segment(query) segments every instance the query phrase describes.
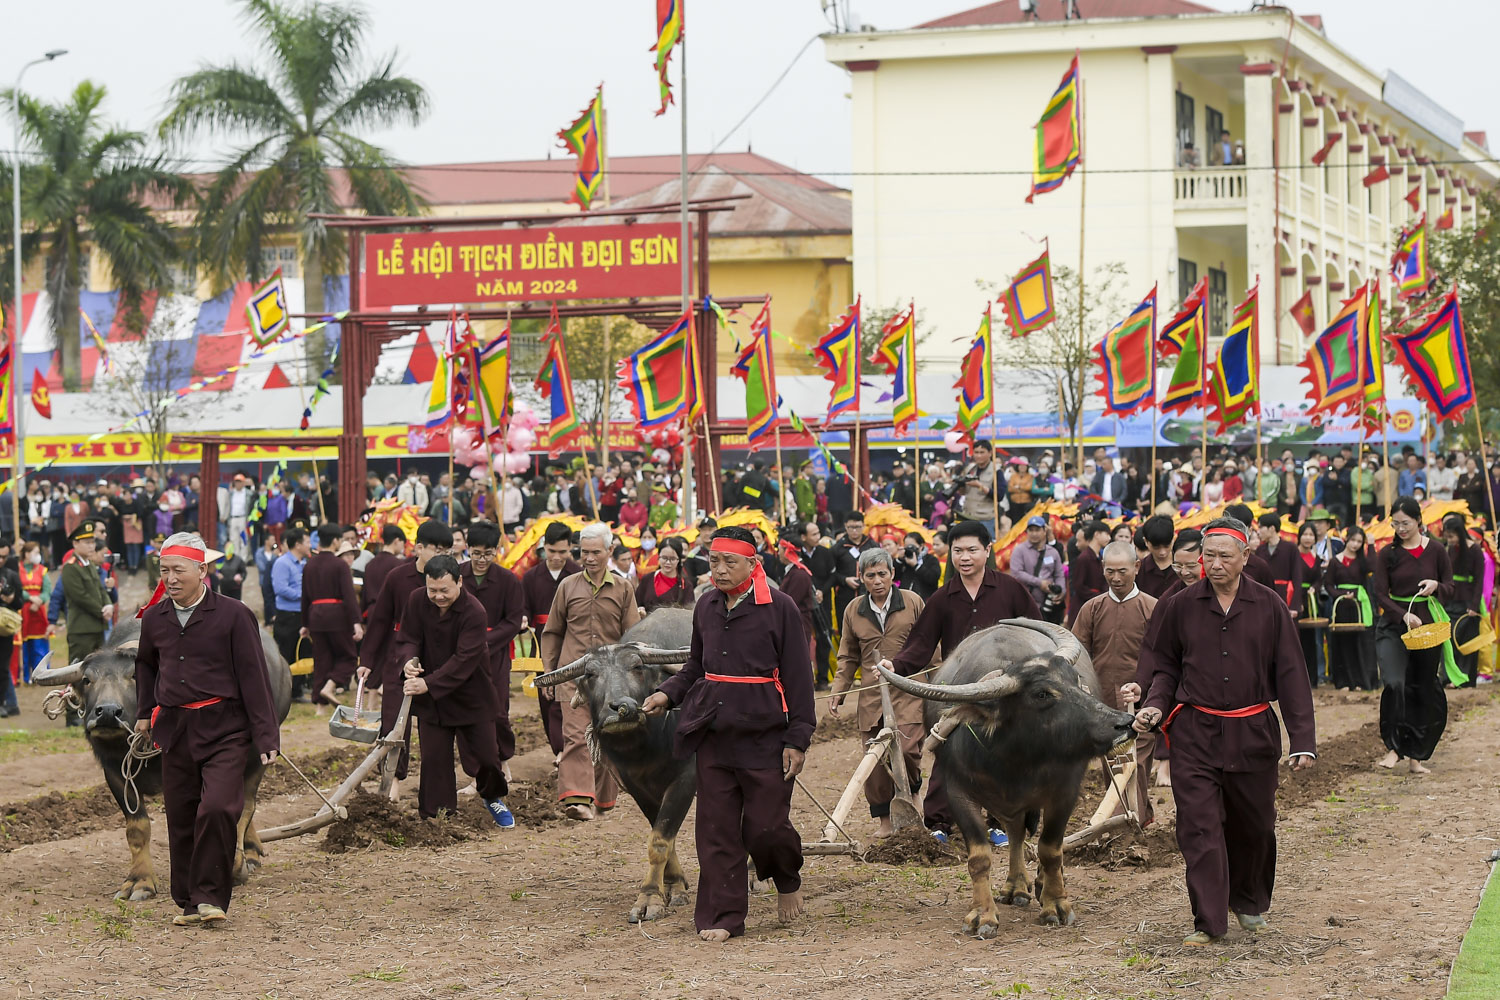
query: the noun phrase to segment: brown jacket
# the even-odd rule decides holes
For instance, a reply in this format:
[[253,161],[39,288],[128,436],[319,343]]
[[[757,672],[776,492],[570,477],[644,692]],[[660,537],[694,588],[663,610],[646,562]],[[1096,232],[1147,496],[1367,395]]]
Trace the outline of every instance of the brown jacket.
[[[924,607],[922,599],[913,593],[896,588],[891,591],[889,608],[884,629],[880,627],[878,615],[870,608],[870,595],[864,595],[847,604],[842,617],[842,639],[839,647],[837,672],[832,687],[832,694],[838,695],[852,689],[857,668],[862,669],[862,683],[867,686],[879,684],[879,675],[874,666],[881,659],[894,659],[900,652]],[[879,688],[859,691],[856,723],[861,731],[868,731],[882,724],[883,708]],[[923,723],[923,704],[921,699],[892,688],[891,693],[898,726]]]
[[554,596],[540,640],[542,661],[548,672],[575,660],[598,646],[619,641],[621,634],[639,620],[635,594],[629,581],[606,569],[603,582],[597,590],[582,571],[562,579]]

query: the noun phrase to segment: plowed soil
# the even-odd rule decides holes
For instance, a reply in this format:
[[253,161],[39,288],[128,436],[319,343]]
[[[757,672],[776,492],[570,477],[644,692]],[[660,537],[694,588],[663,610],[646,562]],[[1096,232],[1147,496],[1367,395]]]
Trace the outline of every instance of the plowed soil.
[[[721,945],[700,944],[693,933],[691,900],[651,925],[625,922],[645,867],[647,824],[629,798],[590,824],[564,821],[556,806],[551,754],[535,721],[524,722],[509,802],[519,819],[515,831],[498,831],[474,796],[463,796],[457,814],[431,823],[415,817],[415,763],[397,804],[363,793],[350,800],[351,820],[311,836],[271,844],[267,865],[235,893],[228,923],[217,931],[172,928],[169,898],[119,905],[110,899],[129,863],[117,809],[101,785],[78,791],[76,759],[49,789],[39,770],[17,785],[0,781],[0,899],[0,981],[7,995],[102,998],[214,994],[238,998],[586,997],[781,998],[1044,996],[1064,1000],[1159,997],[1438,998],[1477,899],[1500,819],[1494,772],[1500,753],[1500,711],[1489,689],[1450,693],[1450,725],[1425,777],[1380,770],[1375,698],[1318,691],[1319,759],[1311,771],[1283,774],[1278,804],[1279,865],[1271,933],[1253,939],[1237,931],[1212,949],[1184,950],[1179,941],[1191,927],[1169,789],[1153,790],[1158,821],[1141,836],[1122,836],[1067,852],[1066,876],[1078,919],[1073,928],[1041,928],[1035,909],[1002,908],[998,939],[977,942],[960,931],[971,889],[959,851],[943,850],[918,829],[878,843],[863,803],[857,801],[847,828],[869,850],[864,857],[809,857],[803,871],[808,914],[788,927],[777,923],[772,895],[751,898],[746,937]],[[863,752],[849,722],[822,727],[802,781],[831,810]],[[284,732],[294,758],[326,792],[367,750],[328,740],[325,720],[302,719]],[[310,816],[321,803],[289,769],[277,765],[267,775],[257,819],[266,828]],[[800,791],[793,797],[793,821],[810,840],[827,820]],[[699,877],[690,812],[676,845],[694,891]],[[166,890],[166,830],[153,803],[155,870]],[[1095,771],[1073,820],[1084,823],[1104,790]],[[516,714],[534,720],[535,701],[517,698]]]

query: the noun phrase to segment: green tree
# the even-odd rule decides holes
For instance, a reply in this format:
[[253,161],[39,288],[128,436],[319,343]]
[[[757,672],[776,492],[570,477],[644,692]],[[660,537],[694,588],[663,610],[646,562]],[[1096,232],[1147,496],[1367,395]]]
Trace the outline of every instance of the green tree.
[[[861,373],[867,375],[880,375],[885,373],[885,366],[870,360],[883,338],[883,330],[885,326],[908,308],[909,303],[889,307],[867,309],[862,317],[861,342]],[[926,321],[924,308],[917,308],[914,317],[914,344],[919,349],[932,333],[932,328]],[[920,371],[923,367],[920,357],[915,357],[912,364]]]
[[[307,312],[323,312],[327,277],[341,273],[347,260],[345,237],[310,213],[334,213],[351,208],[372,215],[417,215],[425,202],[411,186],[402,165],[381,148],[359,137],[359,131],[420,123],[430,104],[422,85],[395,72],[395,53],[383,57],[366,72],[362,57],[370,20],[364,10],[319,2],[295,6],[273,0],[246,0],[244,7],[250,34],[259,39],[271,64],[263,71],[235,64],[200,69],[174,83],[168,111],[159,128],[162,136],[183,139],[203,132],[242,141],[229,163],[215,174],[204,190],[197,220],[196,256],[218,292],[245,276],[255,282],[267,276],[261,252],[274,232],[295,232],[302,253]],[[308,377],[315,380],[326,363],[327,347],[321,331],[308,337]]]
[[[147,149],[146,134],[105,124],[100,110],[106,96],[105,87],[84,80],[62,103],[52,104],[21,94],[19,101],[22,137],[34,161],[23,170],[23,262],[40,255],[44,262],[44,284],[50,298],[50,317],[60,349],[64,389],[77,390],[80,384],[79,296],[84,282],[87,247],[102,256],[120,293],[127,324],[138,330],[144,323],[140,297],[149,289],[170,287],[173,263],[181,257],[175,231],[152,211],[164,201],[179,205],[191,195],[190,186]],[[10,279],[11,267],[8,253],[4,275]],[[2,98],[10,104],[13,95],[7,91]]]

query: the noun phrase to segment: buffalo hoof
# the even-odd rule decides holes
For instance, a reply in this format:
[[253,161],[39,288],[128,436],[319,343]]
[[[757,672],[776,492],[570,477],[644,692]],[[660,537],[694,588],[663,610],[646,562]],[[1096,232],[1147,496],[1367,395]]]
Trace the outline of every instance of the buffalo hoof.
[[966,917],[964,925],[964,930],[982,941],[996,937],[998,933],[998,916],[992,912],[987,913],[977,910],[971,910]]
[[155,897],[157,892],[153,875],[137,878],[127,878],[114,896],[115,899],[136,902],[147,900]]
[[1006,891],[996,898],[999,902],[1023,909],[1029,907],[1032,897],[1024,888],[1018,888],[1013,891]]
[[669,902],[670,906],[679,906],[684,905],[688,902],[687,887],[680,887],[672,890]]
[[667,915],[669,906],[662,896],[653,894],[639,896],[634,907],[630,911],[627,919],[629,923],[635,924],[657,920]]
[[1076,918],[1073,908],[1066,898],[1043,902],[1041,918],[1038,922],[1050,926],[1069,926],[1073,924]]

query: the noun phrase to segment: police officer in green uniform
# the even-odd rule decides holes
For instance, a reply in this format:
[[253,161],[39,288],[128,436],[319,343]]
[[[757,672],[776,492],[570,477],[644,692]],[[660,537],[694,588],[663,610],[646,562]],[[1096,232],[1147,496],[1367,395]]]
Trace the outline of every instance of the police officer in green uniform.
[[98,568],[92,563],[96,552],[96,522],[88,519],[77,526],[70,536],[73,546],[74,559],[63,563],[61,577],[66,603],[66,634],[69,662],[77,662],[103,646],[106,622],[113,614],[111,599],[100,578]]

